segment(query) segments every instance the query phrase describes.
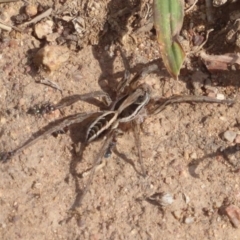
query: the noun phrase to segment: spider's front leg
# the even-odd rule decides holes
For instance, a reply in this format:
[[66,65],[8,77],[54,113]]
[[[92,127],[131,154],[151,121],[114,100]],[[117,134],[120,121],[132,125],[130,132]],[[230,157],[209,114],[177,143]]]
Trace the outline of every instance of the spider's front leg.
[[189,103],[194,102],[203,103],[203,102],[207,103],[211,103],[228,104],[234,104],[236,100],[232,99],[224,99],[222,100],[206,96],[182,95],[179,96],[174,96],[169,98],[162,102],[158,103],[157,102],[151,111],[150,109],[150,113],[153,114],[157,114],[164,110],[168,105],[179,103]]
[[[51,123],[40,130],[33,134],[31,138],[15,149],[11,151],[5,152],[0,152],[0,161],[5,162],[24,149],[32,145],[41,139],[48,135],[53,134],[73,124],[80,123],[84,120],[92,115],[93,113],[88,114],[84,113],[79,113],[81,114],[77,114],[69,116]],[[105,103],[110,105],[111,100],[107,93],[100,91],[90,93],[81,95],[75,95],[63,98],[60,102],[55,105],[50,104],[50,103],[42,105],[43,106],[38,105],[34,108],[30,109],[32,110],[31,114],[47,114],[54,110],[69,106],[79,101],[85,101],[96,98],[96,97],[100,97],[105,99]],[[102,114],[100,111],[100,115]]]
[[140,82],[143,81],[146,76],[153,72],[159,71],[158,70],[158,66],[155,64],[151,64],[143,68],[140,73],[137,73],[132,79],[131,76],[130,67],[125,54],[124,50],[120,49],[119,49],[125,69],[124,76],[117,86],[117,94],[120,94],[124,92],[127,86],[128,88],[129,86],[129,90],[128,92],[132,90],[137,88],[139,85],[143,83],[144,82]]
[[90,93],[84,94],[77,94],[69,96],[63,98],[56,104],[52,104],[48,102],[43,104],[37,104],[32,107],[29,108],[27,113],[31,115],[41,115],[48,114],[56,110],[60,110],[65,107],[69,106],[79,101],[83,101],[88,102],[95,105],[100,105],[96,98],[101,98],[103,103],[105,106],[109,106],[113,102],[112,101],[108,94],[102,91],[95,91]]
[[79,95],[81,94],[77,94],[66,97],[62,99],[61,100],[61,101],[55,105],[54,106],[55,109],[60,109],[71,105],[79,101],[83,101],[95,104],[93,100],[96,100],[96,98],[101,98],[104,105],[110,106],[110,105],[112,101],[108,94],[102,91],[95,91],[90,93]]

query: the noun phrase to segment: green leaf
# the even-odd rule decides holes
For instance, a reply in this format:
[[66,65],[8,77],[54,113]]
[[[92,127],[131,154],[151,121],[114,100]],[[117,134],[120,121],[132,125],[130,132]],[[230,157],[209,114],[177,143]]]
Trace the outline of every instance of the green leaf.
[[180,44],[177,39],[178,39],[179,33],[182,27],[184,14],[184,0],[154,0],[153,5],[154,19],[154,23],[157,34],[157,40],[158,40],[163,61],[168,71],[174,78],[178,77],[180,70],[185,58],[185,54]]

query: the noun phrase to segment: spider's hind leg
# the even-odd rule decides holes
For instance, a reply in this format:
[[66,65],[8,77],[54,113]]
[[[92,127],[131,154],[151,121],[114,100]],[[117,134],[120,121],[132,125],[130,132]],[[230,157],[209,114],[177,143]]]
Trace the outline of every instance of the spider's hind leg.
[[[117,138],[123,134],[123,132],[119,129],[115,129],[112,138],[111,136],[111,141],[109,141],[109,145],[105,147],[107,148],[106,149],[104,155],[103,154],[104,159],[102,160],[101,161],[98,166],[97,165],[95,170],[96,172],[103,168],[106,164],[106,159],[110,157],[112,153],[112,152],[116,146],[117,142]],[[85,177],[89,175],[91,171],[92,168],[90,168],[82,173],[82,177]]]
[[96,158],[93,163],[92,167],[89,173],[85,175],[89,175],[88,178],[87,182],[85,186],[85,187],[81,193],[77,193],[76,201],[75,202],[72,210],[77,210],[81,206],[83,199],[89,190],[91,184],[95,173],[98,167],[101,162],[104,155],[109,145],[113,139],[115,135],[116,131],[115,129],[111,129],[106,136],[106,139],[101,147],[99,152]]
[[78,113],[80,114],[75,114],[71,116],[66,117],[49,124],[43,128],[36,132],[26,141],[24,143],[13,150],[8,152],[0,152],[0,161],[5,162],[10,159],[18,153],[22,152],[25,149],[30,146],[34,144],[45,137],[45,136],[53,134],[53,133],[61,130],[73,124],[81,123],[82,122],[86,119],[90,117],[93,113]]

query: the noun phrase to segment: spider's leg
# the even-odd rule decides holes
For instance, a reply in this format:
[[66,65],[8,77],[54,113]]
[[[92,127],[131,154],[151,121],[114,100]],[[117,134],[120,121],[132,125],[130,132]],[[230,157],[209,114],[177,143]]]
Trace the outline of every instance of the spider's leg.
[[99,153],[93,163],[93,166],[89,174],[89,176],[85,187],[81,195],[78,199],[78,202],[74,204],[76,208],[80,207],[83,200],[83,199],[87,193],[92,182],[94,175],[95,172],[97,167],[101,161],[111,141],[113,140],[115,129],[109,131],[107,135],[106,134],[106,139],[103,144],[101,148]]
[[130,75],[131,76],[130,70],[130,66],[127,60],[126,56],[124,52],[121,48],[119,48],[124,66],[125,70],[124,75],[122,79],[119,83],[117,87],[117,94],[122,93],[124,91],[125,87],[129,85],[131,81]]
[[123,79],[119,84],[116,91],[123,92],[125,87],[130,85],[132,89],[136,89],[138,82],[139,82],[145,78],[149,74],[158,70],[158,66],[156,64],[152,64],[148,66],[143,68],[141,72],[142,73],[138,73],[132,78],[130,78],[130,72],[127,70],[125,70],[125,76],[127,71],[128,75],[128,77]]
[[158,66],[156,64],[152,64],[150,65],[149,65],[143,68],[140,73],[137,73],[131,80],[130,85],[132,89],[136,89],[138,85],[142,84],[138,82],[143,82],[144,84],[144,81],[143,81],[146,77],[148,75],[153,72],[157,72],[158,70]]
[[36,132],[26,141],[21,145],[12,151],[3,153],[0,153],[0,161],[1,161],[5,162],[18,153],[19,153],[28,147],[34,144],[41,139],[42,139],[46,136],[51,134],[64,128],[67,126],[81,122],[92,115],[94,113],[80,113],[61,119],[49,124],[43,128]]
[[[121,135],[123,135],[123,132],[119,129],[115,129],[114,135],[111,142],[109,144],[109,146],[108,146],[104,155],[104,158],[98,166],[96,167],[95,172],[99,171],[101,169],[106,165],[106,161],[108,161],[106,159],[110,157],[114,148],[116,147],[117,142],[117,138]],[[85,171],[81,174],[83,178],[84,177],[85,177],[89,175],[91,171],[92,168],[89,169]]]
[[110,105],[112,101],[108,94],[102,91],[101,91],[90,92],[92,93],[83,94],[81,95],[77,94],[70,96],[64,98],[60,100],[60,102],[55,105],[54,106],[55,109],[60,109],[71,105],[79,101],[87,101],[91,99],[93,99],[97,97],[100,97],[104,99],[104,104],[109,106]]
[[[97,172],[102,169],[102,168],[106,166],[106,161],[108,160],[104,159],[103,159],[100,164],[96,166],[95,172]],[[82,173],[81,175],[83,178],[89,176],[91,172],[92,168],[91,168],[87,170]]]
[[140,129],[139,124],[135,121],[137,120],[133,120],[132,123],[133,127],[134,137],[135,139],[138,152],[138,155],[140,164],[143,177],[146,177],[146,173],[143,163],[142,157],[141,146],[141,142],[139,134],[140,134]]
[[153,72],[158,71],[158,67],[156,64],[152,64],[148,66],[143,68],[141,72],[137,74],[132,78],[130,78],[131,74],[130,73],[130,66],[127,60],[126,56],[125,51],[120,48],[119,48],[124,66],[125,70],[124,76],[122,80],[119,83],[117,87],[117,92],[118,94],[123,92],[125,88],[126,87],[130,85],[132,89],[135,89],[137,87],[133,85],[137,83],[136,82],[143,80],[146,76]]
[[113,139],[112,143],[111,141],[104,155],[104,157],[105,159],[110,157],[112,153],[113,148],[115,147],[117,143],[117,139],[115,139],[117,138]]
[[150,112],[153,114],[157,114],[164,110],[166,106],[172,104],[176,103],[191,102],[201,102],[210,103],[231,104],[235,103],[235,100],[229,99],[220,100],[218,99],[205,96],[191,96],[185,95],[187,96],[174,96],[168,99],[162,103],[155,106],[153,110]]

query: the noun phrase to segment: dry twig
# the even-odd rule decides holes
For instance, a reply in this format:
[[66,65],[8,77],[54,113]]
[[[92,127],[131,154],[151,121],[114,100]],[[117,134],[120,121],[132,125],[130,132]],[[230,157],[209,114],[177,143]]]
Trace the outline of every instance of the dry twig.
[[200,57],[207,61],[214,62],[221,62],[229,64],[235,64],[235,63],[239,65],[240,65],[240,55],[238,54],[231,53],[222,55],[209,55],[206,53],[202,51],[200,54]]
[[49,9],[37,16],[30,21],[24,23],[21,25],[28,25],[33,23],[37,23],[38,22],[44,18],[49,16],[52,12],[52,10],[54,9],[50,8]]
[[5,23],[0,20],[0,28],[1,28],[7,31],[11,31],[13,29],[17,31],[22,32],[22,30],[16,27]]
[[0,0],[0,3],[5,3],[12,2],[16,2],[20,0]]
[[195,0],[195,1],[189,8],[185,10],[185,13],[187,13],[191,11],[194,7],[198,1],[199,0]]
[[236,64],[240,65],[240,55],[236,53],[230,53],[222,55],[210,55],[202,51],[199,55],[203,60],[205,64],[205,65],[209,71],[222,70],[229,70],[229,64]]
[[4,24],[0,23],[0,28],[7,31],[11,31],[12,29],[12,28]]

